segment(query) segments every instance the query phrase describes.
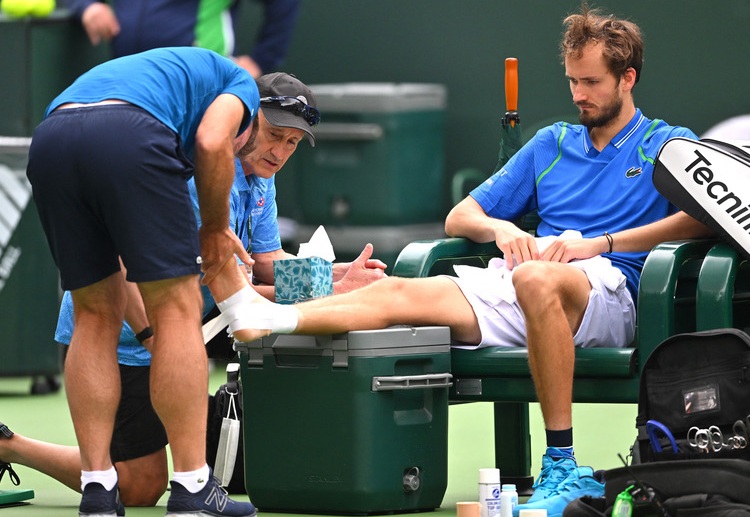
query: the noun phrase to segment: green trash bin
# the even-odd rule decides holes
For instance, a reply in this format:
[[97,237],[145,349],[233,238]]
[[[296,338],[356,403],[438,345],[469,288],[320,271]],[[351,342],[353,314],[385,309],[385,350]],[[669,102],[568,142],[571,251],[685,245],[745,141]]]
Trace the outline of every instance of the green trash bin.
[[411,83],[343,83],[310,85],[322,116],[322,122],[313,129],[316,136],[316,147],[299,146],[295,169],[299,209],[293,217],[301,224],[380,226],[425,223],[443,220],[445,214],[446,186],[444,176],[444,123],[447,91],[443,85]]
[[59,277],[51,256],[32,197],[31,188],[25,173],[29,139],[21,137],[0,137],[0,326],[3,330],[0,339],[0,376],[11,377],[31,376],[35,379],[31,389],[32,393],[45,393],[59,389],[58,375],[61,371],[61,350],[53,340],[59,306]]
[[448,387],[451,383],[449,327],[393,327],[374,331],[359,331],[333,336],[275,335],[250,343],[239,344],[242,397],[246,490],[259,511],[331,514],[400,513],[435,509],[440,506],[447,487]]

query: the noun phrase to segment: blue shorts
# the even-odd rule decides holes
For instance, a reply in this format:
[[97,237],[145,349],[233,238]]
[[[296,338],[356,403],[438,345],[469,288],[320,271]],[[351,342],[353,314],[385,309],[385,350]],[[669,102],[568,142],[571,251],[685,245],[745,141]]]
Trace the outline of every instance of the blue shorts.
[[35,129],[30,148],[27,174],[32,186],[33,195],[52,254],[61,276],[63,290],[75,290],[102,280],[120,270],[118,256],[122,257],[130,282],[147,282],[200,273],[199,257],[200,249],[196,220],[186,182],[193,174],[194,166],[181,150],[179,136],[143,109],[127,104],[114,104],[56,110]]

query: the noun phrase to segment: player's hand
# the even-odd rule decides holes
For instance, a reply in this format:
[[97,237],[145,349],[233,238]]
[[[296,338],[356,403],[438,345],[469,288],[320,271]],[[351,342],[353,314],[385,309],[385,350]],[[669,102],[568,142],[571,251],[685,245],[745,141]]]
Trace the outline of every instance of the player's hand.
[[340,264],[340,266],[348,266],[340,280],[334,283],[334,293],[338,294],[351,291],[370,284],[387,276],[384,272],[387,266],[382,261],[371,258],[373,252],[373,248],[372,244],[368,243],[358,257],[353,262],[346,264]]
[[[602,249],[602,238],[577,238],[575,239],[557,239],[548,246],[541,255],[542,260],[564,263],[579,259],[587,259],[604,253],[608,249]],[[605,241],[604,246],[608,246]]]
[[517,265],[530,260],[539,260],[540,256],[534,237],[529,233],[518,228],[511,230],[499,230],[495,232],[495,240],[496,244],[503,254],[508,269],[512,269]]

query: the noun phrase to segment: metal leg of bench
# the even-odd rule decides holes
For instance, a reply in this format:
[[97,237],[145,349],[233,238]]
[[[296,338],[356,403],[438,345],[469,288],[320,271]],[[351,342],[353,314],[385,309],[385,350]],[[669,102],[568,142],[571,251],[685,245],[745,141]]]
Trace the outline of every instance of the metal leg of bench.
[[530,474],[531,458],[531,444],[529,424],[529,403],[501,402],[495,402],[494,407],[495,465],[500,470],[503,483],[515,483],[519,495],[530,495],[532,491],[533,478]]

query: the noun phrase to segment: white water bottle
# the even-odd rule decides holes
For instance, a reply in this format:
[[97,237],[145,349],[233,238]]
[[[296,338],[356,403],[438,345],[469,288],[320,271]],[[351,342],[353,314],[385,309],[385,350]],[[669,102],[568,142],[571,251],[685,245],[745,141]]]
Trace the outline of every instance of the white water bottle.
[[500,517],[500,498],[501,494],[500,475],[500,470],[496,468],[483,468],[479,470],[479,501],[481,504],[481,517]]
[[513,517],[513,511],[518,504],[518,496],[515,484],[503,484],[500,496],[500,517]]

